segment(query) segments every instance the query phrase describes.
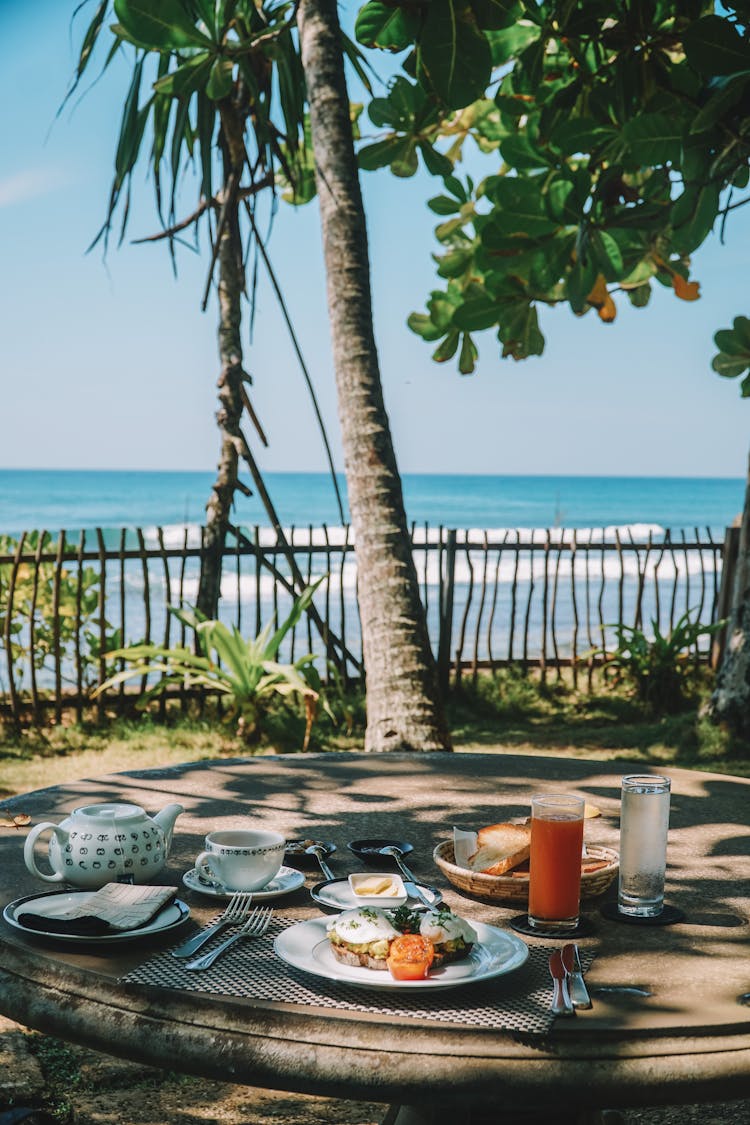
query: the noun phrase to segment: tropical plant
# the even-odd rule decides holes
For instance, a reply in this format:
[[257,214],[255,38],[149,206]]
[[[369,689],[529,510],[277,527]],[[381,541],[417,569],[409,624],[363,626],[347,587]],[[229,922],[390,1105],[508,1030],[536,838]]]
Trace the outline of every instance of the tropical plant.
[[605,671],[613,669],[627,678],[635,687],[638,698],[658,713],[674,713],[685,703],[687,689],[696,666],[692,653],[701,637],[712,636],[726,625],[725,621],[708,624],[691,619],[691,611],[686,611],[665,635],[661,631],[657,621],[652,619],[650,635],[638,627],[620,623],[610,626],[617,640],[617,647],[611,652],[605,647],[589,655],[603,655]]
[[[171,180],[168,211],[159,238],[167,238],[172,249],[180,232],[204,222],[212,250],[204,307],[218,259],[219,281],[221,375],[219,381],[221,448],[219,472],[210,501],[198,606],[210,619],[217,615],[221,555],[235,489],[239,488],[238,457],[245,458],[283,547],[285,540],[242,430],[243,410],[254,421],[247,393],[249,378],[243,369],[240,330],[244,269],[242,221],[260,246],[252,203],[259,190],[283,182],[292,201],[303,202],[312,195],[314,165],[321,202],[335,362],[355,546],[368,693],[367,749],[447,749],[449,742],[411,550],[401,488],[383,399],[373,333],[365,226],[352,141],[352,115],[344,75],[344,53],[364,78],[358,51],[339,28],[335,0],[290,3],[284,0],[114,0],[113,52],[124,43],[135,47],[135,62],[118,141],[115,178],[103,233],[105,239],[119,205],[127,223],[131,177],[149,132],[153,138],[149,158],[160,217],[163,213],[162,164]],[[174,203],[186,158],[193,160],[200,172],[200,201],[192,214],[178,223]],[[110,2],[102,0],[83,40],[77,77],[80,81],[105,22]],[[286,556],[298,588],[304,583],[290,551]],[[149,65],[151,82],[149,96],[141,103],[140,92]],[[295,19],[304,65],[296,51]],[[306,86],[310,96],[310,118],[306,117]],[[219,159],[219,179],[215,185],[215,152]]]
[[[239,474],[240,460],[245,462],[283,548],[289,546],[262,480],[242,424],[253,425],[263,445],[267,441],[248,396],[251,379],[243,366],[242,301],[246,293],[246,247],[255,239],[265,257],[255,222],[255,201],[261,193],[274,191],[277,176],[283,175],[293,198],[307,199],[304,84],[294,36],[294,5],[282,0],[101,0],[83,38],[73,89],[86,72],[100,37],[110,37],[105,69],[121,47],[132,51],[133,68],[121,119],[112,184],[104,223],[92,246],[102,239],[105,246],[118,213],[120,217],[119,238],[124,239],[130,214],[131,181],[137,166],[145,163],[151,175],[161,231],[141,242],[167,241],[176,266],[175,247],[192,228],[197,243],[202,228],[211,252],[202,305],[205,311],[213,285],[218,293],[220,375],[218,380],[220,447],[218,472],[208,503],[197,606],[207,617],[215,616],[218,605],[223,551],[236,492],[251,493]],[[197,204],[186,218],[178,218],[177,202],[190,165],[196,170]],[[305,584],[290,550],[286,551],[294,583],[301,589]],[[307,379],[319,420],[313,388]]]
[[77,546],[71,544],[65,545],[48,533],[33,531],[24,535],[22,543],[10,536],[0,536],[0,556],[15,557],[21,546],[24,562],[0,564],[0,636],[7,638],[7,655],[10,659],[16,681],[21,684],[26,672],[52,671],[59,662],[63,679],[70,678],[70,670],[77,662],[84,686],[88,686],[98,662],[101,649],[108,650],[121,642],[121,633],[105,620],[102,625],[99,614],[101,577],[93,567],[76,565]]
[[310,123],[322,227],[328,301],[348,491],[357,560],[359,606],[366,677],[367,724],[365,750],[446,750],[450,745],[408,531],[401,484],[385,406],[374,335],[366,222],[358,178],[336,0],[300,0],[297,16],[301,53],[310,106]]
[[273,696],[298,695],[304,700],[306,723],[303,749],[307,748],[320,692],[307,673],[316,657],[309,653],[290,663],[279,663],[277,659],[282,642],[310,604],[315,591],[327,576],[323,576],[296,599],[288,616],[275,631],[273,621],[267,623],[255,638],[246,641],[236,626],[231,628],[219,620],[207,618],[197,609],[170,607],[170,612],[194,633],[195,649],[182,646],[167,647],[149,643],[132,645],[107,653],[107,660],[124,660],[129,666],[110,676],[92,693],[94,698],[126,681],[160,674],[160,679],[143,693],[138,706],[145,709],[153,698],[163,695],[178,686],[186,690],[198,688],[227,698],[237,725],[237,733],[247,742],[256,741],[260,734],[264,707]]

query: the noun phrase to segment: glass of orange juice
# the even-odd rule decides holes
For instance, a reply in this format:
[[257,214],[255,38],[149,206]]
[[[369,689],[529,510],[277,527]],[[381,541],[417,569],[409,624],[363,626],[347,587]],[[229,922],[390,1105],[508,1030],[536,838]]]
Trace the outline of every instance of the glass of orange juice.
[[530,927],[546,932],[563,934],[577,928],[579,916],[582,848],[583,850],[584,798],[571,794],[541,794],[532,797],[530,872],[528,920]]

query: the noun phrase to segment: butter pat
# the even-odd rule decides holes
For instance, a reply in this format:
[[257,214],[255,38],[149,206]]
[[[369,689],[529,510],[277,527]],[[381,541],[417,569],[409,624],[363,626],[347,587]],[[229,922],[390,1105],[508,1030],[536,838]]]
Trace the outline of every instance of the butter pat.
[[407,894],[403,881],[399,875],[387,873],[359,873],[349,876],[349,886],[354,898],[363,905],[396,906],[403,904],[407,899]]
[[389,878],[385,878],[376,876],[366,878],[357,884],[354,889],[354,893],[360,896],[365,896],[394,895],[398,893],[394,882]]

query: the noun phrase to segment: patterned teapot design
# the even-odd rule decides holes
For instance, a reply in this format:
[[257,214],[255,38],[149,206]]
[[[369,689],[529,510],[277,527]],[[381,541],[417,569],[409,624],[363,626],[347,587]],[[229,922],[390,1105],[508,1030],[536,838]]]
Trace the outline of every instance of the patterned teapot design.
[[[143,808],[133,804],[107,803],[85,806],[77,809],[58,825],[48,821],[38,824],[28,834],[24,849],[24,860],[29,871],[46,882],[64,882],[79,888],[98,888],[109,882],[121,880],[145,883],[155,877],[163,868],[169,852],[176,817],[185,810],[178,804],[169,804],[153,817],[149,817]],[[37,865],[33,849],[37,838],[46,831],[51,831],[48,856],[52,874],[45,874]]]

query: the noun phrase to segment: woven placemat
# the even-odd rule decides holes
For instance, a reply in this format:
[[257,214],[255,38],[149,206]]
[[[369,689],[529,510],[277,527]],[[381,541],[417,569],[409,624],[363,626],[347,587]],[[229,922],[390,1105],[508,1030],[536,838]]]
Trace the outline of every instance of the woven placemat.
[[[320,1006],[333,1009],[393,1016],[399,1019],[410,1018],[472,1027],[545,1034],[555,1019],[549,1009],[552,993],[552,983],[548,969],[548,957],[554,947],[531,947],[528,961],[519,969],[504,976],[451,989],[419,994],[414,991],[393,991],[369,990],[309,975],[288,965],[272,952],[273,937],[298,920],[274,918],[264,939],[237,942],[210,968],[201,972],[189,971],[167,949],[155,954],[122,978],[123,982],[291,1004]],[[584,972],[593,958],[581,950]],[[201,952],[207,952],[223,938],[207,944]]]

